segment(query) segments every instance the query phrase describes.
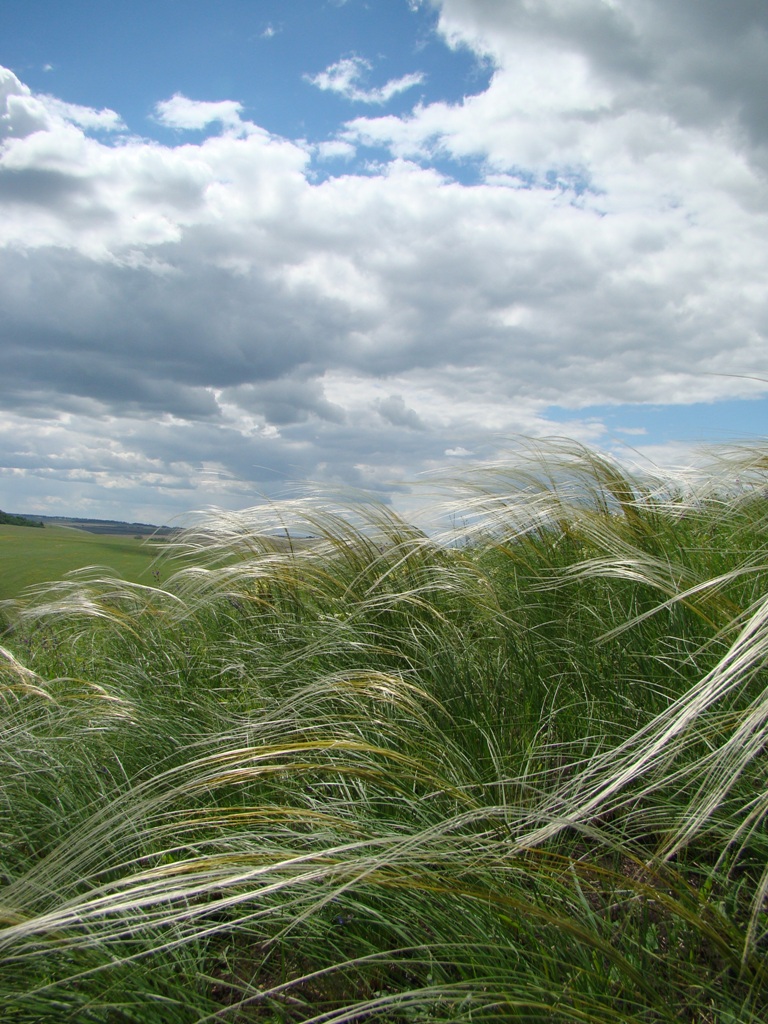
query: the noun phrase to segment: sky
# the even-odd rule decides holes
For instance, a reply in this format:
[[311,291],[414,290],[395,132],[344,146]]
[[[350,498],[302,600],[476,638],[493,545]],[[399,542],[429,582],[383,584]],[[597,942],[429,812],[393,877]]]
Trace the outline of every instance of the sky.
[[316,488],[363,490],[405,509],[426,480],[502,451],[518,436],[567,436],[646,467],[686,463],[695,445],[765,438],[768,386],[768,4],[760,0],[183,0],[2,0],[0,24],[0,508],[10,511],[162,523],[209,505],[233,509]]

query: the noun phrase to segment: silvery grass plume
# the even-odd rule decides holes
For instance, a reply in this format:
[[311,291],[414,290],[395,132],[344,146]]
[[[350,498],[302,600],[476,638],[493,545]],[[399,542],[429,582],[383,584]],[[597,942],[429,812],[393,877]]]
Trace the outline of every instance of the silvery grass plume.
[[759,451],[729,479],[730,454],[706,486],[635,477],[590,450],[558,441],[530,443],[503,464],[481,467],[457,488],[452,510],[462,541],[421,530],[375,502],[299,500],[202,517],[173,547],[185,564],[162,588],[131,586],[96,572],[29,595],[6,644],[2,672],[4,826],[0,835],[0,991],[8,1021],[242,1021],[759,1021],[766,1013],[764,948],[768,883],[764,785],[766,619],[765,531]]

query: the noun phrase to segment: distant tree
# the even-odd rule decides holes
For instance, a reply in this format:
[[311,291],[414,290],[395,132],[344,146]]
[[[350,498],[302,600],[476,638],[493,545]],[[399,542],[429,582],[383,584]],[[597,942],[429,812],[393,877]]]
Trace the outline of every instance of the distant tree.
[[6,513],[0,510],[0,525],[10,525],[31,527],[40,528],[44,528],[43,522],[34,520],[23,516]]

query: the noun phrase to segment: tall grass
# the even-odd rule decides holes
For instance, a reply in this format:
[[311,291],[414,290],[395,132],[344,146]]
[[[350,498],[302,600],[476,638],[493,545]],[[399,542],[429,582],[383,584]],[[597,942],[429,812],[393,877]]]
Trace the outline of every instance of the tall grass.
[[0,1022],[362,1021],[759,1022],[768,1016],[766,779],[768,616],[765,451],[756,446],[717,453],[709,473],[678,481],[633,477],[606,458],[569,442],[523,443],[508,458],[467,472],[441,506],[454,535],[426,533],[376,503],[303,500],[202,516],[174,547],[188,565],[159,589],[81,573],[19,602],[0,655]]

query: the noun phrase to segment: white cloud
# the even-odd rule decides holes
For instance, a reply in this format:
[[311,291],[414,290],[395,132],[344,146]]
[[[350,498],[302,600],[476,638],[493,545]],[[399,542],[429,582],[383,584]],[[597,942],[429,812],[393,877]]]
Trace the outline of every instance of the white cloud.
[[356,148],[350,143],[340,139],[335,139],[318,143],[315,147],[315,151],[319,159],[324,160],[342,159],[347,160],[352,158],[356,153]]
[[0,67],[0,140],[7,136],[22,138],[39,131],[49,131],[71,124],[86,130],[122,131],[125,127],[119,116],[113,111],[108,109],[96,110],[92,108],[62,101],[52,96],[33,96],[30,90],[10,70]]
[[48,113],[65,121],[70,122],[86,130],[124,131],[126,127],[119,115],[110,109],[95,110],[91,108],[75,104],[62,102],[54,97],[45,96],[45,106]]
[[399,78],[390,80],[380,87],[374,88],[363,88],[360,83],[372,68],[370,62],[358,56],[353,56],[340,60],[314,76],[306,75],[305,79],[322,90],[334,92],[351,101],[382,105],[400,93],[404,92],[423,82],[425,76],[420,72],[407,74]]
[[221,123],[224,127],[239,128],[242,124],[241,117],[242,105],[238,102],[228,100],[216,102],[196,101],[176,93],[171,99],[159,102],[156,106],[157,121],[169,127],[188,130],[200,130],[212,123]]

